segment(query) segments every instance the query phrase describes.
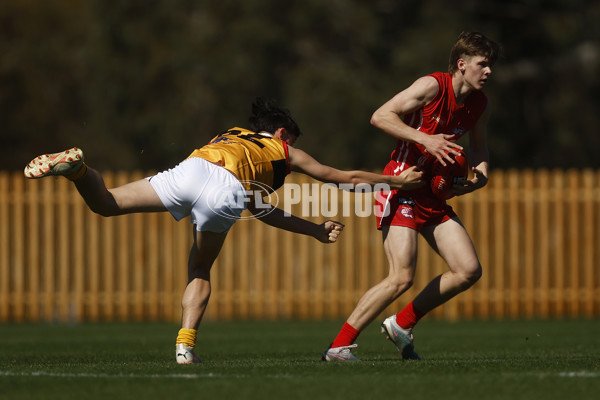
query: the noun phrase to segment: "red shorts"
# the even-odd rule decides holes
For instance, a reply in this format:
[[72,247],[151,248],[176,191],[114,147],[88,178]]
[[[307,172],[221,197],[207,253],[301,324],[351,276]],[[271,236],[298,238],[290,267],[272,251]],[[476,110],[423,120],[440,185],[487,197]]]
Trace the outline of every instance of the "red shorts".
[[[378,192],[375,197],[376,205],[377,228],[380,229],[384,226],[402,226],[411,228],[420,232],[425,226],[440,224],[456,216],[452,208],[446,202],[439,199],[432,194],[429,185],[414,191],[402,191],[398,190]],[[398,175],[401,171],[411,166],[406,163],[401,164],[395,161],[390,161],[382,173],[385,175]]]

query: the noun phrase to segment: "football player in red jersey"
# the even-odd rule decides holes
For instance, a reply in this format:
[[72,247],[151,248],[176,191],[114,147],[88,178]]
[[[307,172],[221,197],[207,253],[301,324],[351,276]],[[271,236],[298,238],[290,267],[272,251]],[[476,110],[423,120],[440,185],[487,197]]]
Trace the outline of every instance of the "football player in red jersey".
[[[394,343],[404,359],[420,359],[414,350],[412,328],[425,314],[472,286],[482,276],[482,269],[470,237],[451,207],[432,193],[430,186],[410,191],[396,190],[377,194],[378,209],[377,224],[383,235],[383,242],[390,269],[387,277],[364,294],[331,345],[323,354],[323,361],[354,361],[358,360],[351,352],[359,333],[396,299],[412,286],[417,260],[417,241],[419,232],[448,264],[448,271],[434,278],[401,312],[384,320],[380,330]],[[443,164],[454,163],[452,155],[458,155],[463,148],[455,142],[468,132],[472,179],[460,179],[453,187],[453,195],[463,195],[486,186],[488,178],[488,151],[486,141],[486,126],[490,113],[488,101],[482,90],[487,83],[499,53],[499,46],[481,33],[467,32],[461,34],[451,50],[448,73],[438,72],[421,77],[376,110],[371,119],[371,124],[399,141],[383,174],[395,175],[414,165],[427,173],[435,160]]]

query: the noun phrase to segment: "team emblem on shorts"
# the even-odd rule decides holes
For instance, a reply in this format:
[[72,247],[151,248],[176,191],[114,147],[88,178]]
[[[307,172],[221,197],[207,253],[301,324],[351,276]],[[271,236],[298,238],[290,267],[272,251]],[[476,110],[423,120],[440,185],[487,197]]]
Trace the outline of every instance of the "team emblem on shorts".
[[402,206],[399,208],[399,212],[406,218],[410,219],[414,219],[414,215],[412,207],[406,206]]
[[404,218],[413,219],[414,219],[414,215],[413,208],[415,205],[414,199],[402,197],[398,199],[399,205],[398,211],[397,212],[401,213]]

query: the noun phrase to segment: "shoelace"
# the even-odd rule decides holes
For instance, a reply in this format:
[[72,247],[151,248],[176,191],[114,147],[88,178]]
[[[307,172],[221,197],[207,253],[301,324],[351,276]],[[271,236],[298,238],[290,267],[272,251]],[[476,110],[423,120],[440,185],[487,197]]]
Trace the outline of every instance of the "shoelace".
[[351,344],[353,345],[346,346],[345,345],[341,351],[340,349],[340,353],[342,353],[347,354],[345,353],[350,353],[352,348],[354,348],[358,347],[358,344]]

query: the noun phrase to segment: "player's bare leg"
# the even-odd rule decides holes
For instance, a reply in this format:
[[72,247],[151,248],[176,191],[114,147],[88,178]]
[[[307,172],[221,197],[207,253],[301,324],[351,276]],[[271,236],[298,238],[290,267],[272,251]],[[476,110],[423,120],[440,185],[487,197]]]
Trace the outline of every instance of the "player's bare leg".
[[91,210],[104,216],[110,216],[126,214],[136,212],[150,212],[167,211],[149,182],[145,179],[134,182],[112,189],[107,189],[101,174],[96,170],[88,166],[84,161],[84,155],[81,149],[75,147],[62,152],[40,155],[31,161],[24,169],[24,175],[30,179],[37,179],[52,176],[63,176],[74,182],[78,191]]
[[389,274],[385,279],[370,289],[362,296],[354,310],[349,317],[347,322],[361,332],[365,328],[388,306],[412,286],[416,267],[417,253],[417,242],[418,236],[417,231],[406,227],[392,226],[383,228],[384,248],[389,266]]
[[408,289],[412,286],[416,265],[418,233],[412,229],[404,227],[393,226],[383,228],[384,246],[389,265],[389,275],[382,281],[367,291],[361,298],[340,332],[328,349],[323,353],[322,360],[327,361],[354,361],[358,360],[350,352],[351,348],[356,347],[354,343],[360,332],[370,323],[388,306]]
[[227,233],[202,232],[196,231],[194,226],[194,244],[190,252],[188,264],[188,282],[182,298],[182,325],[176,343],[176,359],[179,364],[197,363],[202,361],[192,352],[195,346],[197,329],[205,312],[211,294],[210,271],[212,266],[220,251],[226,237]]
[[434,227],[425,229],[422,233],[434,250],[438,252],[448,265],[449,270],[432,280],[413,300],[413,304],[423,313],[427,313],[455,296],[471,287],[482,276],[482,269],[472,242],[467,232],[457,218],[455,218]]
[[402,355],[403,359],[421,359],[414,350],[412,330],[421,317],[432,310],[473,285],[481,277],[481,268],[472,243],[466,231],[456,216],[455,218],[433,227],[425,228],[422,233],[434,250],[447,262],[449,270],[435,278],[399,313],[388,318],[382,323],[382,331],[396,346]]
[[82,178],[74,181],[76,188],[90,209],[96,213],[105,216],[113,216],[141,212],[156,212],[167,211],[150,182],[146,179],[142,179],[115,188],[107,189],[101,174],[89,166],[86,175]]

